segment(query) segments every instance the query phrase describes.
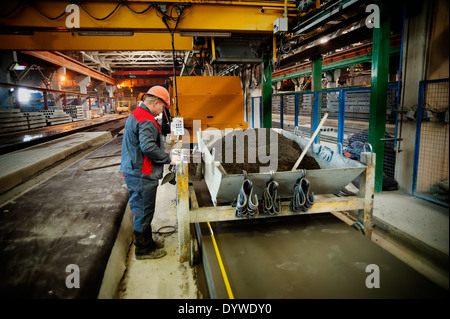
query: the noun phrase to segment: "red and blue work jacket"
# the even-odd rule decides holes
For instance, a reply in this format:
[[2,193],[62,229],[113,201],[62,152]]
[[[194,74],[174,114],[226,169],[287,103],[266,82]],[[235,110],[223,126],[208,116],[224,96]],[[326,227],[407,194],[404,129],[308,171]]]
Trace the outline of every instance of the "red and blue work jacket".
[[163,174],[163,165],[171,162],[170,155],[164,151],[164,144],[162,140],[161,129],[153,115],[143,102],[140,102],[139,106],[131,113],[126,122],[123,135],[122,148],[121,165],[120,169],[125,177],[129,175],[155,179],[161,179]]

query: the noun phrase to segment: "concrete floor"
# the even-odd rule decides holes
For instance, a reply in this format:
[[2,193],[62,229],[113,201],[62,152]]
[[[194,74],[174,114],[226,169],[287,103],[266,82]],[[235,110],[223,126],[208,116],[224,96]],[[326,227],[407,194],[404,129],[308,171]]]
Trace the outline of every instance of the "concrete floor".
[[[119,287],[117,298],[124,299],[194,299],[201,298],[196,282],[196,276],[195,269],[190,267],[189,263],[180,263],[178,252],[178,232],[159,236],[164,239],[165,248],[167,255],[161,259],[151,260],[136,260],[134,254],[134,244],[131,245],[128,257],[128,266],[122,282]],[[176,194],[176,186],[167,183],[158,187],[155,213],[152,226],[154,232],[165,226],[172,226],[177,227]],[[163,231],[171,230],[168,228],[160,230]]]
[[[449,247],[449,213],[448,209],[398,191],[376,194],[374,201],[374,218],[376,224],[372,240],[406,263],[444,288],[448,289],[448,264],[446,269],[442,269],[429,259],[429,249],[442,253],[439,257],[445,256],[448,261]],[[204,297],[197,284],[197,270],[186,263],[180,264],[178,257],[178,242],[177,233],[164,236],[167,254],[164,258],[156,260],[137,261],[134,256],[134,245],[131,246],[128,258],[128,267],[120,286],[117,298],[130,299],[140,298],[149,299],[195,299]],[[155,215],[153,223],[154,231],[163,226],[177,226],[175,195],[175,186],[166,184],[159,187],[157,198]],[[403,239],[411,244],[405,246]],[[420,250],[415,248],[421,246]]]

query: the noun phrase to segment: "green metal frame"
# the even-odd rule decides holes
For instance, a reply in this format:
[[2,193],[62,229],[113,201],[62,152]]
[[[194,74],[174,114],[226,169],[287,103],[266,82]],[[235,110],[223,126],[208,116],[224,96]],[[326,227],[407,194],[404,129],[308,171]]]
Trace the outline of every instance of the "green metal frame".
[[[372,61],[372,53],[367,55],[361,56],[347,59],[323,65],[322,70],[323,72],[337,69],[357,64],[364,63]],[[308,69],[301,71],[273,78],[271,82],[278,82],[283,80],[295,78],[313,74],[312,73],[312,68],[308,68]],[[390,56],[395,56],[400,54],[400,47],[390,48]]]
[[391,12],[389,3],[384,0],[375,1],[380,8],[380,28],[373,28],[373,37],[372,68],[370,102],[369,125],[369,133],[368,140],[377,156],[375,172],[375,192],[378,193],[382,191],[384,156],[384,143],[382,140],[385,136],[387,98],[388,79],[389,75],[390,42],[391,20]]
[[269,60],[265,60],[263,64],[262,87],[262,128],[272,128],[272,68],[271,64]]

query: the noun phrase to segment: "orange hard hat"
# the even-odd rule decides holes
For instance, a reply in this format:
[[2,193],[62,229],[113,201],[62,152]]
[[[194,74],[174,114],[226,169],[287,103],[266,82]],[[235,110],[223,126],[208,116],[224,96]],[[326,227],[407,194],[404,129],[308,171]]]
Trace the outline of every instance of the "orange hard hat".
[[170,99],[169,92],[164,87],[157,85],[158,86],[154,86],[149,89],[146,94],[155,96],[159,98],[166,103],[166,107],[169,108],[170,108]]

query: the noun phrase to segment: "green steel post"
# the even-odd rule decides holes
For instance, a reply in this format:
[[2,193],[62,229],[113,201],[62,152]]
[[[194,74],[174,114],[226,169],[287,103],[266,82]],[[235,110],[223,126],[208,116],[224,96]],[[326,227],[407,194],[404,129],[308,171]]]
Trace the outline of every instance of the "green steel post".
[[[322,57],[323,56],[320,55],[312,57],[312,92],[318,92],[322,90]],[[317,97],[317,100],[314,100],[314,104],[313,111],[311,115],[311,122],[312,126],[311,135],[315,130],[320,122],[321,116],[321,97],[319,92],[313,96]],[[316,143],[320,142],[320,132],[316,139]]]
[[265,60],[263,64],[262,95],[262,119],[263,123],[262,127],[267,128],[272,128],[272,69],[271,65],[270,60]]
[[384,152],[384,142],[380,140],[385,137],[386,114],[387,98],[387,92],[389,69],[391,18],[389,5],[387,1],[375,1],[379,8],[379,15],[380,23],[379,28],[373,27],[373,43],[370,98],[369,130],[368,141],[372,146],[377,158],[375,169],[375,186],[374,190],[376,194],[382,191]]

